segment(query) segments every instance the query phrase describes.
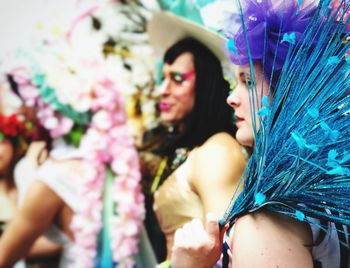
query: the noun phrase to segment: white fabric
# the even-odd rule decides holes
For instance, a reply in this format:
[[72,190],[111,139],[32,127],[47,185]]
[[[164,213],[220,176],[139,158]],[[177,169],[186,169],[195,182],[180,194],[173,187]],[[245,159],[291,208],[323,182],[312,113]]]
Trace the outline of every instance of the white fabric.
[[16,262],[14,266],[12,267],[15,268],[26,268],[26,265],[24,261],[22,260],[17,262]]
[[[15,180],[18,191],[18,202],[19,206],[23,205],[25,196],[30,186],[34,181],[38,180],[44,183],[59,196],[63,199],[66,204],[74,210],[76,209],[76,205],[79,204],[77,191],[79,188],[83,178],[83,167],[78,169],[73,169],[74,166],[67,164],[60,159],[61,160],[48,160],[43,164],[37,168],[33,162],[24,157],[17,165],[15,171]],[[60,267],[68,267],[72,262],[70,251],[72,246],[72,242],[56,225],[52,224],[45,233],[45,236],[52,241],[57,243],[63,246],[63,251],[60,262]],[[61,147],[59,155],[65,155]],[[72,156],[77,157],[79,153],[71,154],[69,155]],[[50,155],[51,159],[55,154],[55,150]],[[70,159],[66,157],[64,160]]]
[[67,160],[81,158],[84,156],[84,152],[81,150],[76,148],[76,147],[69,145],[66,144],[63,139],[58,139],[54,141],[53,145],[54,149],[50,151],[50,156],[52,159],[59,160]]
[[49,160],[44,163],[38,170],[36,174],[36,178],[41,181],[48,185],[56,194],[62,198],[65,203],[75,211],[77,206],[79,202],[77,191],[82,183],[81,181],[83,174],[83,170],[79,169],[78,171],[77,169],[73,170],[74,166],[70,165],[66,165],[66,163],[58,161],[53,161]]

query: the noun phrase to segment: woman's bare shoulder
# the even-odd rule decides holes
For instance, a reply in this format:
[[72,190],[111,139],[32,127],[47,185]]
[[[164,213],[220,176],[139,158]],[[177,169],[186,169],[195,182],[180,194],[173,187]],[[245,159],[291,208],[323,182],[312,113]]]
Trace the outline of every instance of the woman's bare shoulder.
[[312,245],[312,237],[310,229],[308,225],[291,218],[276,213],[263,211],[248,214],[238,219],[234,227],[234,231],[232,237],[232,248],[237,250],[233,250],[233,267],[312,267],[312,259],[310,247],[306,245]]
[[237,141],[232,136],[227,133],[221,132],[212,136],[202,145],[194,149],[190,154],[189,164],[191,172],[191,180],[195,185],[197,180],[200,184],[204,183],[206,186],[206,180],[212,181],[218,184],[220,180],[227,181],[232,181],[232,178],[241,176],[246,164],[246,159],[241,147]]
[[220,132],[211,136],[207,141],[200,146],[194,150],[194,155],[197,155],[197,157],[211,158],[222,157],[227,157],[227,155],[235,155],[239,157],[241,156],[244,157],[240,144],[229,134],[224,132]]
[[204,211],[210,211],[219,216],[224,212],[237,186],[246,164],[246,160],[240,146],[233,137],[226,133],[218,133],[210,138],[207,142],[193,151],[189,160],[189,173],[188,180],[192,189],[200,196],[206,210]]
[[218,144],[227,145],[227,144],[240,146],[238,142],[235,140],[233,136],[226,132],[220,132],[213,135],[209,138],[207,140],[203,145],[204,146],[206,146],[214,144]]

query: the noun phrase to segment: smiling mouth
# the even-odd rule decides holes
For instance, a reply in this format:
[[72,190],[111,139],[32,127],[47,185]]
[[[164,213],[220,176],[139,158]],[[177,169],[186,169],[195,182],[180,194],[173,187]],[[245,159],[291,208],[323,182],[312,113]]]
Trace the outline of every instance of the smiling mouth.
[[159,109],[162,111],[166,111],[171,110],[169,109],[173,106],[171,104],[165,103],[160,103],[159,105]]

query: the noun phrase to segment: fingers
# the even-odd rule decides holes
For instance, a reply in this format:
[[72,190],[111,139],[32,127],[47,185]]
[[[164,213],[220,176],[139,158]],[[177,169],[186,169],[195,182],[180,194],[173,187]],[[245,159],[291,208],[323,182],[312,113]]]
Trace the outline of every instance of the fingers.
[[174,240],[174,246],[189,249],[197,249],[205,247],[211,248],[221,244],[224,232],[220,233],[218,222],[214,214],[207,214],[207,226],[208,227],[204,228],[203,224],[199,219],[195,219],[188,223],[186,223],[183,227],[178,229],[175,233]]
[[198,238],[205,237],[207,234],[202,222],[198,219],[194,219],[189,226],[189,230],[193,236]]
[[174,246],[180,247],[191,248],[195,248],[199,246],[203,243],[207,237],[207,234],[202,223],[199,219],[195,219],[190,222],[185,224],[182,228],[180,228],[175,232],[174,241]]
[[220,232],[220,237],[219,235],[220,239],[220,244],[224,243],[223,242],[224,236],[227,231],[229,227],[229,223],[227,223],[222,229]]
[[210,215],[207,219],[207,228],[205,228],[202,222],[198,219],[193,220],[182,227],[175,232],[173,249],[172,254],[172,261],[173,267],[213,267],[220,257],[221,253],[221,246],[219,236],[220,235],[218,222],[214,215]]
[[177,229],[174,235],[174,247],[182,247],[184,243],[184,241],[183,228],[178,228],[180,229]]
[[37,160],[38,157],[40,153],[41,152],[45,149],[46,145],[46,143],[42,141],[36,141],[31,143],[28,149],[27,156],[28,158]]
[[220,236],[220,232],[219,227],[218,220],[213,213],[208,213],[207,216],[207,227],[206,229],[210,240],[215,241],[219,240]]

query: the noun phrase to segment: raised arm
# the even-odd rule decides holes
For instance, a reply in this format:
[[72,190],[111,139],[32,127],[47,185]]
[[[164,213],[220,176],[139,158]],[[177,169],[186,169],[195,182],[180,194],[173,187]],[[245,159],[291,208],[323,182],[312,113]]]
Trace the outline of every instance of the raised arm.
[[47,185],[39,181],[35,181],[30,187],[24,201],[23,207],[19,209],[15,217],[5,231],[0,240],[0,267],[12,267],[16,261],[26,256],[34,242],[48,227],[53,221],[58,212],[64,203]]

